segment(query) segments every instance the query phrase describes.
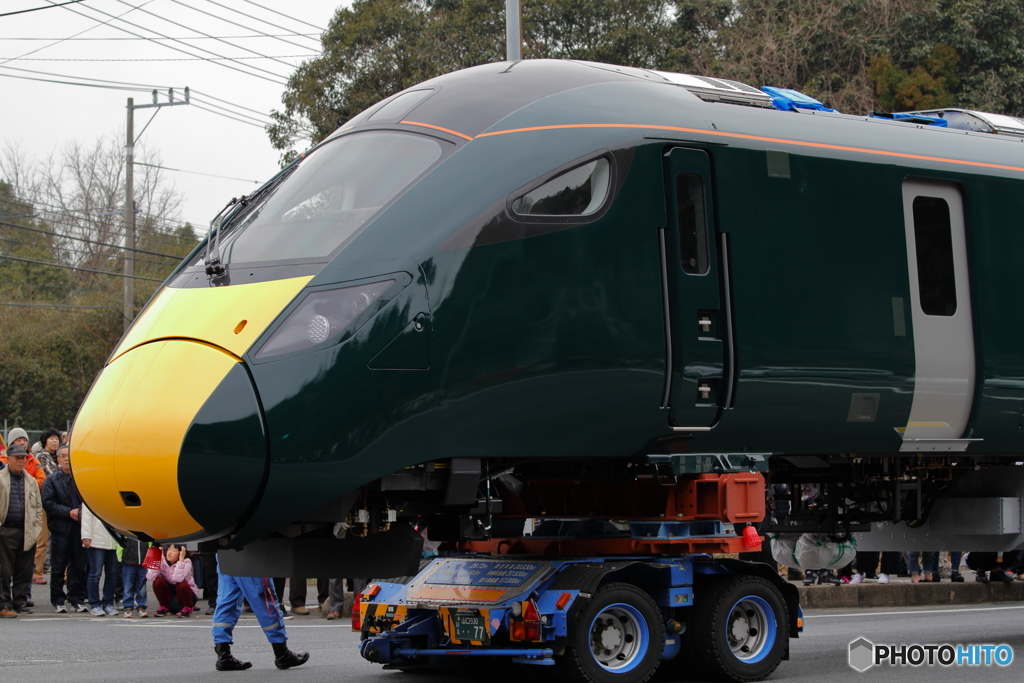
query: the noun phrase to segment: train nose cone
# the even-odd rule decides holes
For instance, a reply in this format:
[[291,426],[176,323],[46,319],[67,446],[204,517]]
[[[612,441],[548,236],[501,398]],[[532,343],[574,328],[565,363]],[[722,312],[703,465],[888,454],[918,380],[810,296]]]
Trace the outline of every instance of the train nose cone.
[[266,445],[258,403],[246,369],[237,357],[211,345],[185,340],[165,340],[143,344],[117,357],[103,370],[77,416],[71,444],[71,460],[76,482],[87,505],[99,516],[119,530],[146,534],[156,539],[196,539],[225,533],[254,502],[266,467]]

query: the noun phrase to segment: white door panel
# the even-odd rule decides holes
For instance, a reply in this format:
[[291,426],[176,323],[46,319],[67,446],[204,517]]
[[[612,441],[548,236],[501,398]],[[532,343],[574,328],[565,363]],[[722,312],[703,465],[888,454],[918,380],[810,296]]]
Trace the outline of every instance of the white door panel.
[[[958,188],[951,184],[907,179],[903,191],[916,371],[914,394],[910,416],[903,436],[904,440],[957,440],[964,436],[971,410],[975,383],[975,354],[968,274],[968,262],[962,197]],[[910,442],[902,450],[917,450]]]

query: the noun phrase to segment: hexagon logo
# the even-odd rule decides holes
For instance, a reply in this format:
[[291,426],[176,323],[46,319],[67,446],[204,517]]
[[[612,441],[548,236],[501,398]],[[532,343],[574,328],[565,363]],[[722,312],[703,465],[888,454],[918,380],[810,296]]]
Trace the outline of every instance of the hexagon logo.
[[859,672],[863,672],[874,665],[873,659],[874,647],[871,642],[862,637],[850,643],[849,648],[849,665]]

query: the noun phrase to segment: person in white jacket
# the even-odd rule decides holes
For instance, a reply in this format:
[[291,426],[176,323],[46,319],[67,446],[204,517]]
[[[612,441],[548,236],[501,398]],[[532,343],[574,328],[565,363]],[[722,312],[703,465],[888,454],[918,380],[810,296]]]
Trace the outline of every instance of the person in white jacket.
[[[87,593],[90,606],[90,613],[94,616],[117,615],[114,605],[115,586],[119,578],[118,574],[117,543],[100,520],[83,503],[81,514],[81,538],[88,557],[89,569],[87,585]],[[103,586],[103,595],[101,600],[99,589],[101,574],[105,575]]]

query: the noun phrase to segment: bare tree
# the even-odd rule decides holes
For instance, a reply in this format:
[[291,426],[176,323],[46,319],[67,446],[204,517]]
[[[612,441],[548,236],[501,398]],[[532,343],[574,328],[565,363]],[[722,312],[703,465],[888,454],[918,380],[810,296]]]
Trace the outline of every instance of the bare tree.
[[[8,145],[0,159],[0,175],[10,183],[19,197],[33,206],[37,215],[53,233],[54,258],[60,263],[83,269],[80,273],[81,279],[92,279],[87,270],[112,270],[123,255],[125,154],[121,136],[103,136],[88,144],[71,140],[41,161],[30,160],[20,148]],[[136,147],[136,159],[147,166],[136,166],[134,184],[137,222],[165,227],[169,232],[178,225],[180,196],[172,184],[163,175],[158,154],[150,153],[141,145]]]

